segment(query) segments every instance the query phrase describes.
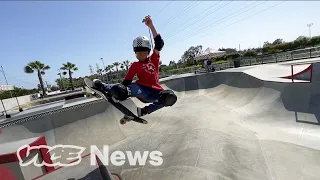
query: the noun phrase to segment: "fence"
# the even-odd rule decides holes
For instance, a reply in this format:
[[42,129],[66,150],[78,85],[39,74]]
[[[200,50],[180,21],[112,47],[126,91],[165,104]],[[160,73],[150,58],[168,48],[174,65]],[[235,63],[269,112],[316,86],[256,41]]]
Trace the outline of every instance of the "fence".
[[261,64],[274,63],[289,61],[297,60],[302,59],[311,58],[320,57],[320,46],[318,47],[309,48],[305,49],[301,49],[292,51],[283,52],[272,54],[265,54],[255,57],[251,57],[245,58],[241,57],[234,60],[236,61],[240,61],[240,66],[244,66]]
[[[214,67],[216,71],[218,70],[222,70],[230,68],[234,68],[235,66],[234,62],[239,61],[240,61],[240,66],[248,66],[262,64],[275,63],[302,59],[320,57],[320,46],[316,47],[315,47],[290,51],[271,54],[265,54],[259,55],[255,57],[242,57],[223,63],[209,65],[213,67]],[[191,66],[193,67],[189,67],[183,68],[170,70],[165,72],[160,72],[160,78],[168,77],[168,76],[180,74],[190,73],[194,73],[197,68],[199,68],[199,66]],[[124,77],[126,72],[122,71],[118,73],[106,74],[102,77],[105,79],[103,80],[108,82],[109,83],[118,83],[122,81]]]
[[275,63],[289,61],[304,59],[311,58],[320,57],[320,45],[319,47],[315,47],[290,51],[271,54],[265,54],[259,55],[255,57],[240,57],[225,63],[214,64],[210,65],[212,66],[217,70],[221,70],[236,67],[235,62],[239,63],[240,66],[248,66],[262,64]]

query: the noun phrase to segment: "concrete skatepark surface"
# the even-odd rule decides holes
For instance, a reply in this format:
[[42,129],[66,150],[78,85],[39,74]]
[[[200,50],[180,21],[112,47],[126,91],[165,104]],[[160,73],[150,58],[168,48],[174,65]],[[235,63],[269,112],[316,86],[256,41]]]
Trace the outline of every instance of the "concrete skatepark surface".
[[[81,146],[87,148],[82,155],[89,154],[89,145],[97,145],[100,149],[104,145],[110,145],[110,154],[114,151],[162,151],[163,165],[154,167],[149,162],[144,166],[129,166],[128,162],[119,167],[109,164],[108,168],[110,172],[120,173],[125,180],[166,179],[208,179],[231,180],[229,179],[249,180],[253,179],[268,180],[306,179],[311,180],[319,179],[320,173],[320,72],[314,72],[312,83],[285,83],[265,81],[236,69],[227,71],[196,75],[175,76],[171,78],[166,78],[161,81],[164,88],[172,89],[178,96],[178,101],[174,106],[165,108],[144,117],[150,123],[146,125],[133,122],[122,125],[118,122],[123,115],[106,101],[98,100],[67,107],[62,110],[56,110],[45,115],[26,118],[14,124],[3,124],[0,143],[5,143],[45,135],[48,145],[64,144]],[[74,167],[60,169],[38,179],[56,179],[80,178],[95,179],[97,170],[88,164],[89,160],[85,157],[81,163]],[[136,106],[144,106],[140,101],[133,98],[122,102],[134,112]]]

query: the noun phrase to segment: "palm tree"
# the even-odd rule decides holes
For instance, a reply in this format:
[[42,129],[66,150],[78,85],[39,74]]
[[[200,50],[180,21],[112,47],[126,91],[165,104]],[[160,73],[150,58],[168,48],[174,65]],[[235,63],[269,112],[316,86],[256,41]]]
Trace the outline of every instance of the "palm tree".
[[107,65],[104,71],[106,72],[107,78],[108,80],[109,78],[111,82],[112,80],[113,79],[111,75],[114,65]]
[[58,85],[60,89],[61,90],[65,90],[64,84],[63,80],[64,82],[64,77],[62,77],[62,73],[59,72],[57,75],[60,76],[60,79],[57,79],[56,82]]
[[110,65],[109,65],[103,70],[107,73],[109,73],[112,69],[113,67]]
[[50,68],[50,66],[46,65],[45,65],[39,61],[36,61],[28,63],[28,65],[24,67],[24,72],[30,74],[35,72],[33,71],[37,71],[38,78],[40,83],[41,88],[43,92],[43,96],[46,96],[46,92],[45,91],[43,82],[42,75],[45,75],[45,70],[51,69]]
[[97,72],[101,77],[102,80],[103,77],[103,73],[102,75],[103,70],[102,69],[98,69]]
[[118,66],[121,64],[119,62],[115,62],[114,61],[113,66],[116,67],[116,70],[118,74]]
[[118,66],[121,64],[119,62],[115,62],[114,61],[113,66],[116,67],[117,74],[116,72],[116,78],[119,78],[119,73]]
[[74,90],[74,86],[72,80],[72,75],[73,71],[77,71],[78,69],[75,64],[71,63],[72,62],[67,62],[67,64],[63,64],[63,65],[64,66],[59,69],[64,70],[63,75],[66,75],[68,72],[69,76],[69,80],[72,88],[72,90]]
[[106,73],[107,81],[109,80],[108,74],[110,70],[111,71],[112,70],[112,66],[110,65],[109,65],[105,67],[104,72]]
[[126,69],[128,72],[129,67],[131,64],[129,60],[126,60],[122,62],[122,64]]

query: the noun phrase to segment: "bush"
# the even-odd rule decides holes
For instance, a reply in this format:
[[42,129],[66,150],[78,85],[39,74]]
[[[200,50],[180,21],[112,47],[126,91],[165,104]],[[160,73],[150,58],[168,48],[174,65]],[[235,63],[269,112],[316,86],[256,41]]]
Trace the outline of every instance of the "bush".
[[232,53],[234,54],[229,54],[227,55],[227,59],[235,59],[240,57],[241,55],[238,53]]
[[6,99],[11,98],[11,94],[12,93],[13,98],[16,94],[17,97],[22,96],[38,93],[40,92],[36,89],[25,89],[14,87],[14,90],[12,90],[10,94],[10,91],[5,91],[1,93],[0,94],[0,98],[2,99]]
[[243,56],[248,57],[248,56],[255,57],[257,56],[257,52],[253,51],[248,51],[246,52],[245,52]]

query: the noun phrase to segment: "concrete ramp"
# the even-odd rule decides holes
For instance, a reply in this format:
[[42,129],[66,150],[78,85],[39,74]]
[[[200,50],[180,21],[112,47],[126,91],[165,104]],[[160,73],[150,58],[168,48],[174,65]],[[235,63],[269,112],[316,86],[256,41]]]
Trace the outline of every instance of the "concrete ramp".
[[[302,179],[317,180],[320,176],[320,94],[318,82],[300,84],[290,83],[268,82],[239,71],[237,72],[219,72],[199,75],[177,76],[162,80],[163,86],[173,90],[178,96],[178,102],[172,107],[166,107],[144,118],[150,122],[146,125],[132,122],[124,125],[118,124],[122,114],[106,102],[98,100],[64,108],[45,115],[20,120],[13,124],[3,125],[0,143],[8,142],[42,135],[46,136],[49,145],[68,144],[86,147],[97,145],[100,149],[104,145],[110,145],[110,154],[115,151],[162,151],[163,164],[159,166],[152,166],[148,160],[146,165],[130,166],[128,162],[121,166],[116,166],[109,163],[108,170],[114,173],[119,173],[125,179],[141,180],[152,179],[158,180],[171,179],[181,180],[210,179],[228,180],[233,179],[249,180],[253,179],[266,180]],[[75,173],[73,177],[82,178],[76,174],[83,175],[82,179],[95,170],[91,168],[72,168],[72,171],[62,171],[58,170],[52,173]],[[133,111],[137,105],[142,106],[141,102],[135,99],[130,99],[123,103]],[[90,153],[87,148],[82,155]],[[49,179],[62,176],[55,176],[51,174]],[[80,167],[87,167],[83,163]]]
[[292,82],[292,76],[294,80],[294,82],[310,82],[312,63],[306,64],[290,64],[287,62],[282,62],[284,63],[271,64],[267,64],[251,66],[237,68],[235,69],[229,69],[222,71],[225,72],[242,72],[254,77],[255,77],[261,80],[273,82]]

